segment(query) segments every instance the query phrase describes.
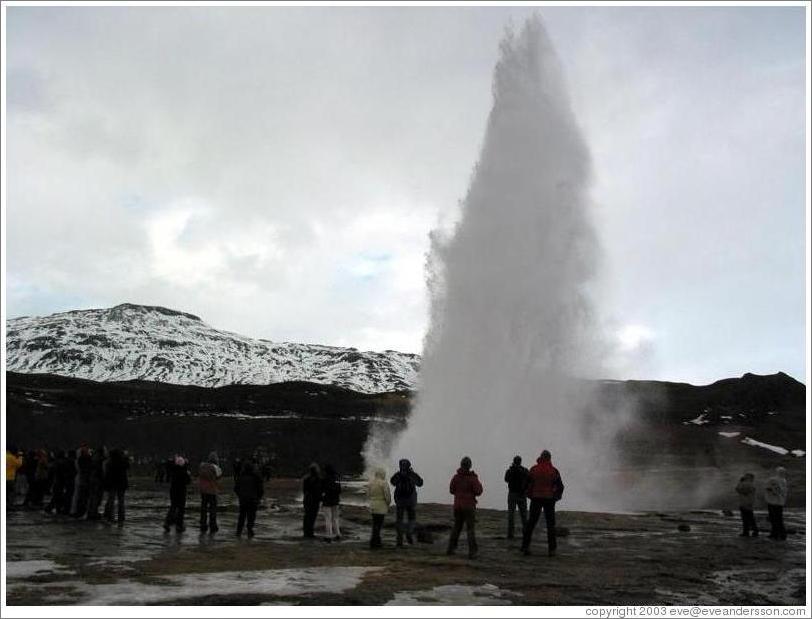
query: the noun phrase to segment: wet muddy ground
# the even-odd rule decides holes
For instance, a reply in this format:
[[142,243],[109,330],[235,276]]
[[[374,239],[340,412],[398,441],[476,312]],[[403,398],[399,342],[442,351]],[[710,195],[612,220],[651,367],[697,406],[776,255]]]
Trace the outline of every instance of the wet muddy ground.
[[[362,483],[349,484],[341,511],[342,541],[302,540],[296,481],[274,480],[268,486],[253,540],[235,537],[236,509],[232,495],[221,496],[219,532],[214,536],[198,534],[199,507],[197,493],[190,493],[184,534],[165,534],[161,525],[168,503],[166,487],[140,478],[127,494],[127,522],[123,527],[16,509],[7,513],[7,604],[12,605],[84,604],[320,604],[586,605],[593,604],[690,604],[805,605],[805,512],[791,509],[785,515],[790,535],[784,543],[769,540],[765,530],[759,538],[740,538],[739,514],[727,515],[720,511],[614,514],[559,511],[558,522],[561,532],[557,557],[547,557],[543,519],[534,537],[534,554],[526,558],[519,551],[520,541],[505,539],[505,511],[480,510],[476,518],[480,557],[468,560],[464,533],[456,557],[445,555],[451,516],[449,505],[419,505],[418,520],[425,532],[414,545],[395,549],[392,513],[388,516],[384,531],[385,548],[373,551],[368,548],[370,520],[362,501]],[[757,512],[760,526],[767,529],[766,514]],[[324,531],[320,517],[317,532]]]

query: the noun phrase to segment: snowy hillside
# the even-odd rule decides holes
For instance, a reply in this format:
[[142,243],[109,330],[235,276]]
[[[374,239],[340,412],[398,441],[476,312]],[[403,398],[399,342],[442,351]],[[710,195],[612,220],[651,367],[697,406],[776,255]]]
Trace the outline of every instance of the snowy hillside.
[[418,355],[395,352],[360,352],[355,349],[292,343],[279,343],[252,339],[213,328],[192,315],[160,307],[123,304],[109,309],[79,310],[42,317],[22,317],[7,321],[7,370],[25,373],[47,373],[101,381],[146,380],[177,384],[212,387],[233,384],[265,384],[296,380],[336,385],[367,393],[415,388],[420,360]]

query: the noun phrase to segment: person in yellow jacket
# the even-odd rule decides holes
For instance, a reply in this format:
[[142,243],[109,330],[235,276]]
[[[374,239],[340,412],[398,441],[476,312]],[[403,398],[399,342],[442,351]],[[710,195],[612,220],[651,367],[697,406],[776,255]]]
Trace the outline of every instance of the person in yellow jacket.
[[391,492],[388,484],[386,480],[386,474],[385,470],[381,468],[377,468],[374,473],[374,477],[369,482],[367,488],[367,494],[369,502],[369,506],[372,516],[372,534],[370,542],[370,548],[374,549],[382,547],[381,532],[385,515],[388,513],[391,502]]
[[21,456],[15,454],[13,449],[6,451],[6,479],[7,501],[7,507],[13,506],[14,502],[17,472],[22,466],[23,461]]

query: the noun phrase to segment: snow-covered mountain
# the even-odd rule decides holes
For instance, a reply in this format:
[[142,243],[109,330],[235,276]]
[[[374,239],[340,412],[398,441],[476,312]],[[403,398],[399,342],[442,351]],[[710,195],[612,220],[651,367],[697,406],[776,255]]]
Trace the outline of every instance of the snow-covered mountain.
[[297,380],[336,385],[362,392],[370,393],[415,388],[420,361],[420,356],[393,351],[360,353],[357,349],[293,343],[276,343],[261,339],[257,340],[213,328],[194,315],[160,307],[123,304],[109,309],[78,310],[41,317],[24,317],[7,320],[7,370],[25,373],[47,373],[99,381],[148,380],[175,384],[213,387],[231,384],[265,384]]

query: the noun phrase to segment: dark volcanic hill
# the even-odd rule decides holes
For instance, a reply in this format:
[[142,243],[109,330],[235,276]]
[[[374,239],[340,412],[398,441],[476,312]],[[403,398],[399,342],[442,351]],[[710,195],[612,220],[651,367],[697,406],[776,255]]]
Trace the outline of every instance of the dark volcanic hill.
[[[195,458],[215,448],[224,454],[246,453],[259,448],[275,456],[277,475],[297,475],[313,460],[334,462],[345,473],[359,473],[363,467],[360,451],[373,424],[384,424],[396,431],[406,425],[413,395],[409,390],[370,395],[331,385],[292,381],[268,385],[234,385],[212,388],[141,381],[99,382],[59,376],[7,372],[7,442],[25,447],[45,443],[54,447],[73,447],[83,440],[93,444],[126,445],[140,461],[181,451]],[[769,376],[746,375],[704,386],[652,381],[599,381],[600,407],[604,414],[619,414],[633,408],[633,421],[619,439],[619,447],[631,463],[646,464],[668,456],[710,467],[742,461],[801,463],[805,437],[805,385],[781,373]]]

